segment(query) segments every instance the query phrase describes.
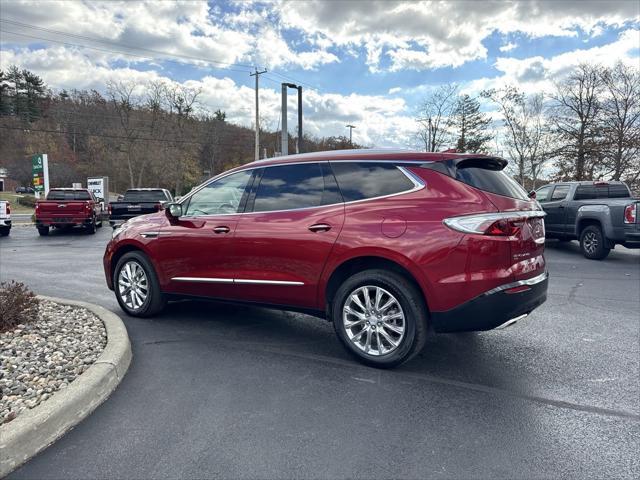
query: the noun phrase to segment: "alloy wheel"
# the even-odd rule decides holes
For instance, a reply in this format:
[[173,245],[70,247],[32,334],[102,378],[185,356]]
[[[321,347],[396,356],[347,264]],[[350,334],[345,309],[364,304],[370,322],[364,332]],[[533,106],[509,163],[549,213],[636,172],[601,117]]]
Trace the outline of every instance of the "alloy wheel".
[[137,310],[143,306],[149,294],[149,285],[146,273],[140,264],[134,261],[129,261],[121,267],[118,277],[118,288],[119,294],[124,304],[132,310]]
[[585,251],[590,254],[595,254],[598,246],[598,240],[596,234],[593,232],[587,232],[584,237],[583,242]]
[[398,300],[388,291],[378,286],[368,285],[355,289],[344,301],[342,320],[348,338],[354,346],[365,353],[374,356],[388,355],[398,348],[405,336],[406,324],[404,312]]

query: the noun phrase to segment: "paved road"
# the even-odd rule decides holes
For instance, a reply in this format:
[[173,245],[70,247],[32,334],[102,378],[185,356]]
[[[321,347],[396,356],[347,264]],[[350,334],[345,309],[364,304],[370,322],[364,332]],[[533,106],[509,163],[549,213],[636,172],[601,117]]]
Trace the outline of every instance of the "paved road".
[[134,360],[127,376],[109,400],[73,431],[16,472],[10,478],[198,478],[209,477],[252,478],[543,478],[631,478],[640,476],[640,330],[640,252],[617,248],[605,262],[584,260],[575,244],[549,244],[547,254],[551,276],[549,301],[526,320],[506,330],[475,334],[443,335],[431,338],[420,357],[394,371],[380,371],[361,366],[346,355],[328,323],[304,315],[202,302],[176,302],[159,318],[141,320],[124,316],[104,282],[100,259],[111,229],[105,227],[94,236],[77,233],[55,233],[46,238],[36,236],[35,227],[16,227],[9,238],[0,239],[0,278],[25,281],[40,293],[95,302],[123,315],[132,341]]

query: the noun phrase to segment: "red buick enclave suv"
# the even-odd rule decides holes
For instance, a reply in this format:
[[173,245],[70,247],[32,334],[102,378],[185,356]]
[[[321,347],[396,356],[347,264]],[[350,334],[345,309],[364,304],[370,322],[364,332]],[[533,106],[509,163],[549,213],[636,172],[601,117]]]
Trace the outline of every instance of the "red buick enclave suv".
[[136,317],[157,314],[169,298],[191,296],[253,303],[314,314],[331,320],[343,345],[360,360],[372,366],[389,367],[405,362],[421,350],[428,332],[456,332],[494,329],[529,313],[545,301],[548,279],[544,257],[544,212],[503,170],[507,162],[501,158],[479,155],[359,150],[296,155],[254,162],[213,177],[164,211],[131,219],[114,231],[104,256],[106,280],[124,311]]

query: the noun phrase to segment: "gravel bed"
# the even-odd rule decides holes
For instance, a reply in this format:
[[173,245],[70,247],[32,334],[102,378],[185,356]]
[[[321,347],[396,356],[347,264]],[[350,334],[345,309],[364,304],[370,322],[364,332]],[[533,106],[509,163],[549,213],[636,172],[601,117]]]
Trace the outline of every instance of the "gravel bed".
[[22,412],[37,405],[51,397],[54,392],[66,388],[75,378],[86,370],[94,363],[105,347],[107,338],[105,329],[101,320],[88,310],[47,301],[40,301],[38,320],[27,324],[20,324],[15,329],[0,333],[0,425],[11,421]]

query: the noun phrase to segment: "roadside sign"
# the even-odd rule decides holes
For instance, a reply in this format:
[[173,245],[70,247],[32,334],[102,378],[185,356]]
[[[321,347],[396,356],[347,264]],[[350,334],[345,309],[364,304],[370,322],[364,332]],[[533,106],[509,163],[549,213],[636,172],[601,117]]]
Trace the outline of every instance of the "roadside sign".
[[108,177],[87,177],[87,189],[92,192],[95,197],[104,199],[101,203],[104,210],[105,204],[109,202],[108,195]]
[[76,189],[80,189],[82,188],[82,184],[80,183],[72,183],[72,188]]
[[32,156],[32,165],[33,187],[36,193],[36,197],[39,198],[41,193],[47,194],[49,189],[48,154],[37,154]]

